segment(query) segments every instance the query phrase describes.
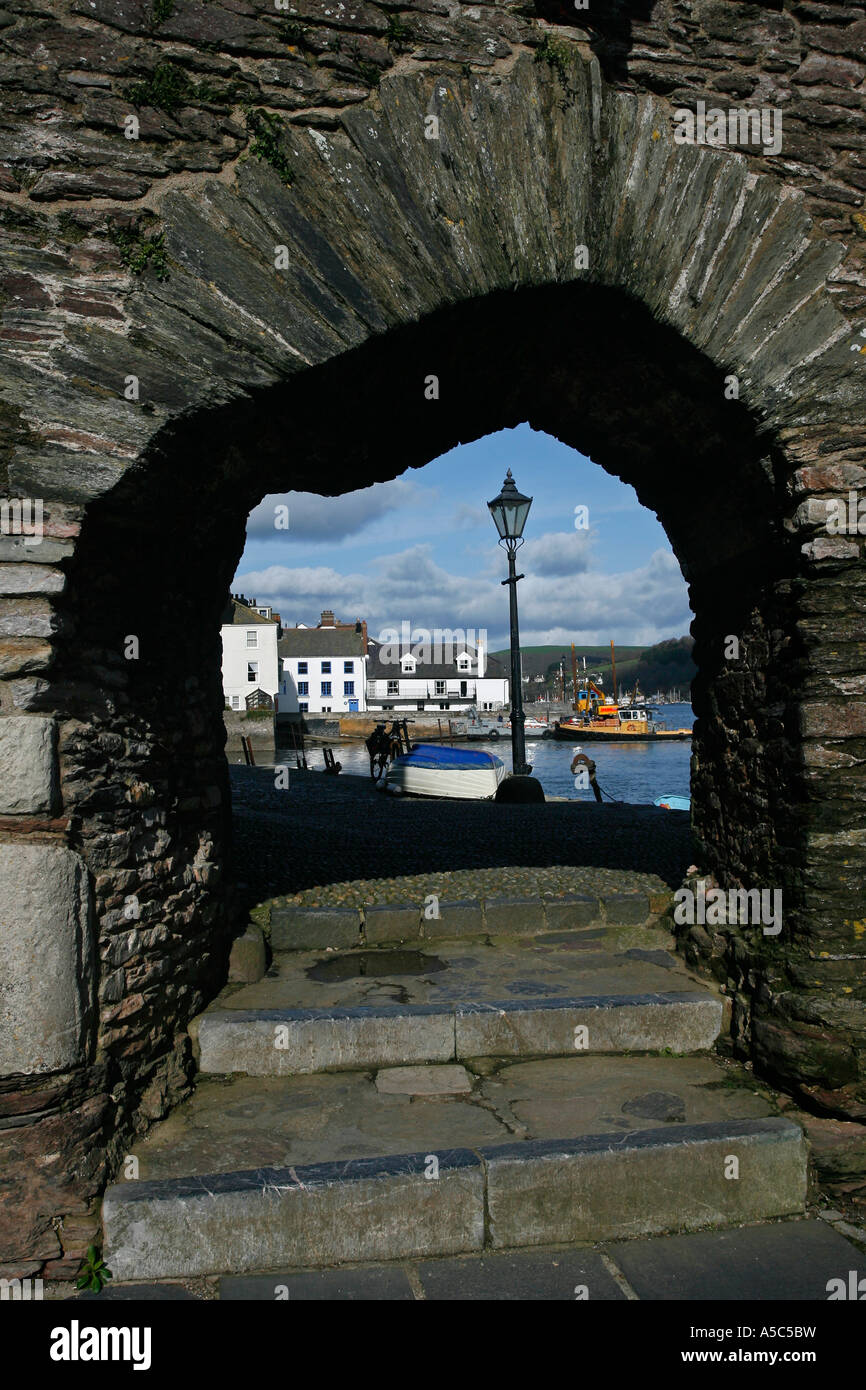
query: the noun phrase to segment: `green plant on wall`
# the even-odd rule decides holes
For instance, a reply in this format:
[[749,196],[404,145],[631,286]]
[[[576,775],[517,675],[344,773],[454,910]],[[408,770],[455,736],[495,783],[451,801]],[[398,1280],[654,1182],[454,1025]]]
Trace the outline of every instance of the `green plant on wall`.
[[196,87],[185,70],[169,62],[161,62],[144,81],[131,84],[124,89],[124,96],[136,106],[152,106],[170,113],[189,103],[196,96]]
[[81,1290],[86,1289],[91,1292],[99,1293],[113,1276],[99,1255],[96,1246],[89,1246],[85,1258],[80,1269],[76,1284],[77,1289]]
[[153,233],[146,236],[141,226],[129,227],[114,227],[109,228],[109,238],[118,249],[124,265],[136,275],[141,275],[149,267],[154,273],[157,279],[162,281],[169,278],[164,241],[165,232]]
[[174,0],[153,0],[151,16],[151,28],[155,29],[173,14],[174,8]]
[[381,70],[370,60],[359,58],[356,62],[357,69],[365,82],[372,87],[378,87],[382,74]]
[[280,39],[288,45],[293,46],[299,46],[303,43],[305,35],[304,29],[300,22],[293,20],[282,20],[277,28],[277,33]]
[[289,187],[292,182],[292,168],[280,144],[283,128],[283,121],[275,114],[259,108],[246,107],[244,111],[246,125],[253,138],[250,148],[250,154],[270,164],[278,174],[284,184]]
[[568,45],[552,36],[547,35],[535,52],[535,63],[547,62],[558,74],[564,84],[567,80],[570,70],[574,62],[574,56]]
[[206,79],[197,85],[184,69],[171,62],[161,62],[146,79],[126,86],[123,91],[124,97],[138,107],[149,106],[163,110],[171,114],[186,105],[210,103],[229,106],[238,101],[246,89],[243,84],[234,79],[225,84],[215,84]]
[[400,52],[412,37],[410,29],[398,15],[391,15],[388,19],[386,35],[386,41],[388,46]]

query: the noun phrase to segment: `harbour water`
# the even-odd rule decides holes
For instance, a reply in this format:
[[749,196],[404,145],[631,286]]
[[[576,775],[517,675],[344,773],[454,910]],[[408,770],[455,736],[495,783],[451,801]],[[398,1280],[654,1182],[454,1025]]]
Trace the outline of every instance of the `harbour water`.
[[[595,761],[597,780],[607,800],[649,805],[660,795],[689,795],[691,742],[687,740],[680,742],[638,742],[626,745],[618,743],[588,743],[581,747]],[[581,740],[576,737],[574,743],[549,740],[531,740],[527,742],[527,759],[547,796],[593,801],[593,791],[576,787],[569,767]],[[333,750],[345,774],[368,776],[369,761],[366,749],[361,742],[341,745]],[[688,727],[694,722],[691,704],[665,705],[659,709],[658,720],[669,728]],[[505,736],[495,741],[472,743],[472,748],[484,748],[501,757],[509,771],[511,767],[510,737],[506,728]],[[284,756],[291,767],[293,762],[284,749],[278,749],[278,759]],[[321,755],[310,761],[318,766]]]

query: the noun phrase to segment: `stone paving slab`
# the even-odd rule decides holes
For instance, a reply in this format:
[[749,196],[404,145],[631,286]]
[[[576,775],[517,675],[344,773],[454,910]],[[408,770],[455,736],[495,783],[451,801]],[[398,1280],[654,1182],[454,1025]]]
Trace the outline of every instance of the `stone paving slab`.
[[[474,1088],[469,1095],[422,1097],[380,1094],[375,1085],[375,1073],[340,1072],[288,1077],[200,1077],[193,1095],[155,1125],[134,1150],[143,1180],[181,1178],[189,1175],[348,1160],[356,1158],[504,1144],[516,1138],[545,1140],[617,1132],[622,1135],[657,1128],[676,1133],[683,1125],[764,1117],[774,1113],[772,1104],[728,1066],[712,1057],[622,1057],[601,1055],[491,1064],[481,1075],[477,1064],[466,1063]],[[667,1097],[667,1108],[658,1106],[658,1096]]]
[[627,1297],[605,1266],[600,1254],[584,1249],[543,1252],[519,1251],[445,1258],[418,1263],[255,1276],[227,1277],[220,1279],[219,1294],[220,1300],[274,1300],[276,1290],[285,1289],[290,1300],[401,1300],[418,1299],[438,1301],[495,1300],[547,1301],[588,1297],[594,1300],[623,1301]]
[[370,1300],[393,1299],[527,1301],[621,1301],[632,1298],[653,1301],[826,1301],[828,1282],[853,1270],[866,1277],[866,1258],[851,1244],[813,1219],[804,1218],[731,1229],[638,1239],[589,1249],[557,1246],[457,1256],[402,1264],[223,1278],[219,1287],[220,1299],[274,1299],[276,1288],[287,1288],[291,1299]]
[[73,1301],[96,1301],[103,1303],[110,1301],[129,1301],[133,1302],[146,1301],[199,1301],[196,1295],[176,1284],[166,1283],[129,1283],[120,1285],[109,1284],[98,1293],[88,1292],[74,1295]]
[[380,1094],[428,1095],[465,1094],[472,1090],[472,1079],[464,1067],[443,1065],[388,1068],[378,1071],[375,1079],[376,1089]]
[[485,1254],[481,1256],[426,1261],[415,1266],[419,1288],[425,1300],[473,1301],[484,1300],[532,1301],[577,1300],[625,1301],[626,1295],[608,1270],[599,1254],[585,1248],[545,1253],[532,1250]]
[[341,907],[318,908],[287,905],[271,909],[268,922],[272,948],[276,951],[291,949],[305,949],[320,950],[330,947],[357,947],[361,940],[361,924],[358,909]]
[[405,1268],[395,1265],[356,1268],[294,1272],[283,1274],[225,1277],[220,1280],[219,1295],[220,1300],[257,1301],[412,1301],[416,1296]]
[[610,1246],[609,1253],[640,1300],[706,1299],[740,1301],[786,1300],[799,1301],[828,1300],[828,1281],[841,1278],[847,1283],[851,1269],[861,1278],[866,1277],[866,1256],[821,1220],[807,1220],[747,1228],[685,1235],[674,1235]]
[[[627,928],[610,931],[558,931],[534,939],[499,937],[491,940],[416,942],[413,949],[396,952],[387,948],[334,955],[320,951],[277,952],[266,977],[252,985],[226,987],[210,1007],[213,1011],[367,1006],[379,1004],[417,1005],[529,998],[648,994],[681,990],[710,993],[713,987],[689,970],[682,958],[673,953],[671,935],[659,929]],[[336,976],[354,970],[348,978],[312,978],[322,964]]]

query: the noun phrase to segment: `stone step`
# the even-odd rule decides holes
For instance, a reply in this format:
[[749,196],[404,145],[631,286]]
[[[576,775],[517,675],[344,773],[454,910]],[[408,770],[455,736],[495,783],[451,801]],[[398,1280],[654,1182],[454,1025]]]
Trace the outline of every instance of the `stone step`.
[[806,1149],[802,1131],[714,1058],[585,1057],[508,1064],[468,1073],[461,1085],[451,1066],[436,1095],[438,1067],[423,1068],[427,1079],[354,1073],[288,1078],[202,1078],[193,1096],[153,1130],[137,1149],[141,1179],[109,1187],[104,1200],[105,1258],[118,1281],[357,1263],[583,1241],[596,1241],[736,1225],[802,1212],[806,1194]]
[[245,987],[230,986],[192,1026],[202,1072],[281,1075],[414,1062],[444,1062],[475,1057],[568,1055],[581,1052],[703,1051],[713,1047],[723,1023],[723,999],[693,977],[667,948],[670,939],[661,932],[630,928],[620,934],[560,932],[531,941],[508,939],[472,943],[470,956],[464,941],[438,943],[434,953],[385,948],[352,953],[281,953],[265,979]]
[[501,936],[536,936],[549,932],[600,926],[640,926],[653,924],[668,908],[672,894],[652,894],[642,890],[610,891],[594,894],[576,893],[472,896],[456,900],[440,899],[438,895],[429,895],[423,900],[398,903],[367,903],[357,906],[309,906],[278,899],[259,905],[255,917],[269,934],[274,951],[343,948],[470,937]]
[[244,1073],[257,1076],[274,1076],[486,1057],[569,1056],[577,1050],[593,1053],[621,1053],[671,1050],[683,1054],[710,1050],[718,1037],[722,1019],[721,1001],[696,993],[546,999],[431,1006],[382,1006],[350,1009],[231,1011],[205,1013],[198,1026],[198,1066],[203,1073]]

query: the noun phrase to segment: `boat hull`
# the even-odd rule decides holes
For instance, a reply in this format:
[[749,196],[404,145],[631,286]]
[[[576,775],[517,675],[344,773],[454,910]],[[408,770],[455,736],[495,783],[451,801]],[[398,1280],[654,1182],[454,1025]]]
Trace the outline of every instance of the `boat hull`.
[[642,733],[605,732],[583,728],[563,729],[558,727],[551,736],[559,741],[578,742],[584,743],[593,742],[613,742],[622,743],[645,742],[662,742],[685,741],[692,738],[692,731],[685,730],[658,731]]
[[490,753],[471,750],[444,748],[437,745],[419,745],[408,754],[393,760],[385,775],[386,787],[397,789],[408,795],[448,799],[463,799],[482,800],[493,799],[505,774],[505,766],[501,759]]

